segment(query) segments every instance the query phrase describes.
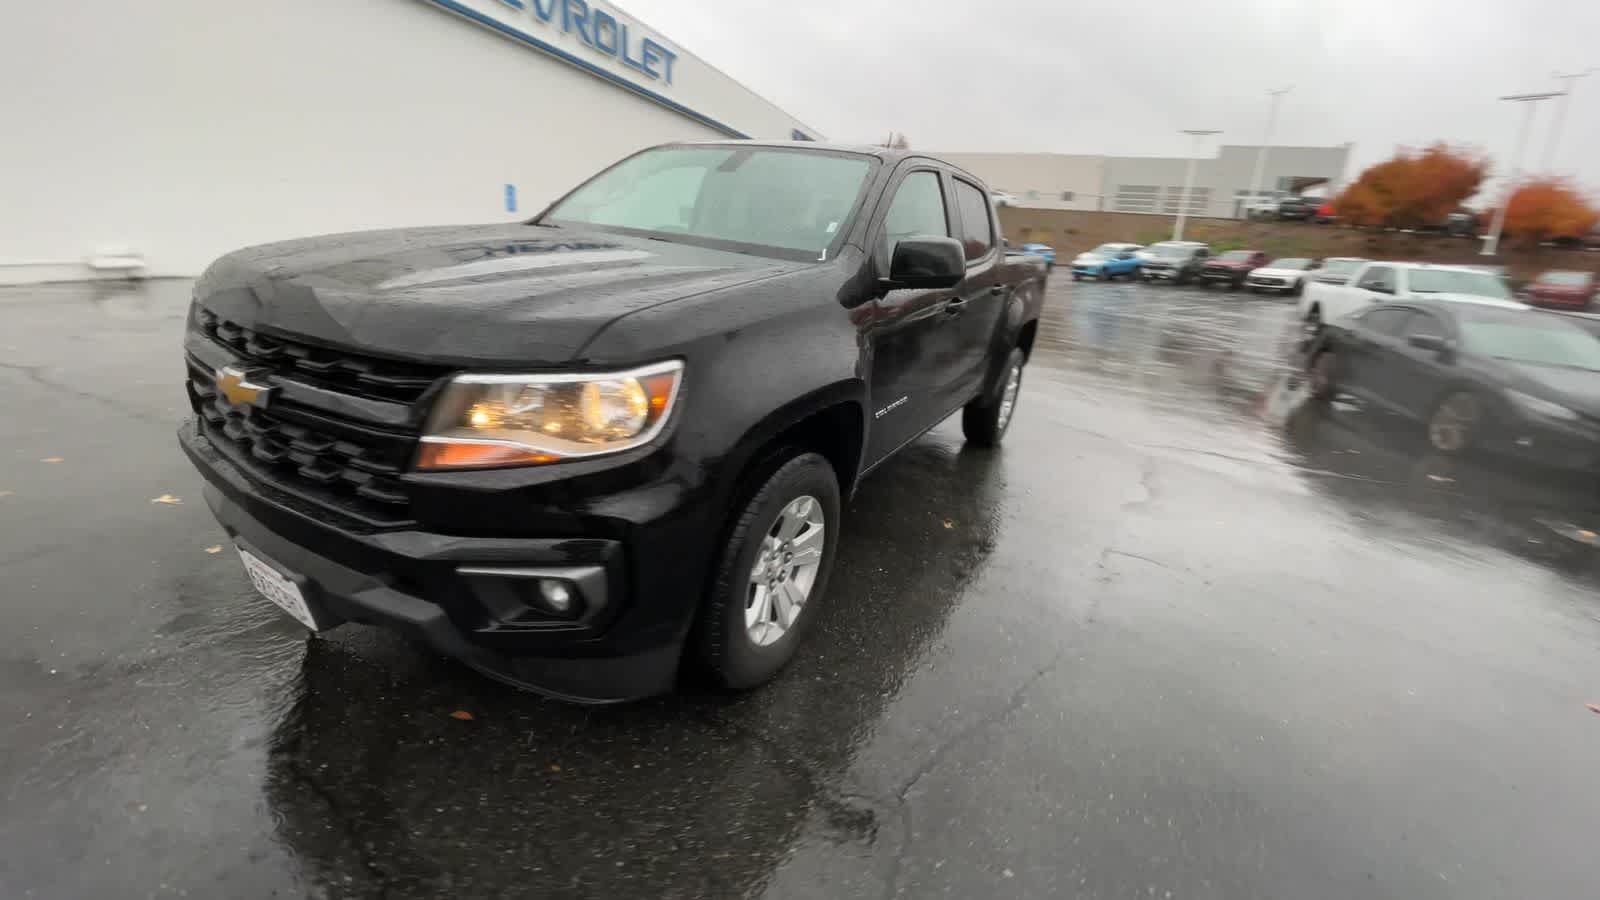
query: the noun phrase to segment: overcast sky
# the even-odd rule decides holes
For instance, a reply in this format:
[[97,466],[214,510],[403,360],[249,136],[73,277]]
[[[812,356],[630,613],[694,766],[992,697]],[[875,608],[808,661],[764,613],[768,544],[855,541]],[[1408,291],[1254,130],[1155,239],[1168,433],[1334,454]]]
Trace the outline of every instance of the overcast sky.
[[[1189,142],[1179,128],[1221,128],[1226,143],[1255,144],[1263,138],[1270,88],[1294,85],[1282,104],[1273,144],[1330,145],[1354,142],[1353,171],[1391,153],[1396,145],[1421,145],[1439,139],[1481,147],[1502,170],[1509,166],[1519,122],[1519,105],[1496,101],[1499,95],[1559,89],[1550,74],[1600,66],[1600,2],[1481,0],[1234,0],[1222,6],[1170,0],[1106,3],[1019,0],[1000,4],[945,0],[619,0],[623,8],[829,137],[842,142],[880,142],[890,129],[904,132],[920,150],[1056,152],[1123,155],[1186,155]],[[1577,83],[1552,169],[1579,176],[1588,190],[1600,189],[1600,78],[1600,72]],[[1558,99],[1540,104],[1524,159],[1525,169],[1543,161]]]

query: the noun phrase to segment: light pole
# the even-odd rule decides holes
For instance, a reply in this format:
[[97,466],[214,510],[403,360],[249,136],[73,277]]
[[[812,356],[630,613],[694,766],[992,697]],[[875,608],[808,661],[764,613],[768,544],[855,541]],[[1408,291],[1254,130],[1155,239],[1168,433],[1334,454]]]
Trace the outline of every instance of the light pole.
[[[1260,183],[1264,173],[1266,159],[1279,106],[1282,96],[1294,88],[1290,87],[1267,91],[1270,97],[1268,118],[1262,144],[1258,151],[1250,186],[1250,194],[1247,204],[1257,200],[1260,188]],[[1246,207],[1246,219],[1250,216]]]
[[1536,103],[1554,97],[1561,96],[1562,92],[1543,92],[1518,95],[1503,96],[1498,99],[1524,104],[1524,113],[1512,160],[1506,193],[1496,212],[1490,232],[1480,253],[1484,256],[1492,256],[1496,254],[1511,198],[1515,190],[1517,178],[1520,174],[1521,159],[1529,132]]
[[1207,136],[1220,134],[1222,130],[1186,129],[1181,132],[1190,135],[1193,139],[1193,148],[1188,162],[1184,186],[1175,223],[1172,240],[1181,241],[1194,179],[1197,160],[1202,140]]
[[1540,171],[1551,174],[1555,155],[1563,128],[1564,122],[1576,81],[1596,71],[1594,66],[1581,71],[1567,74],[1553,73],[1552,77],[1565,83],[1555,115]]

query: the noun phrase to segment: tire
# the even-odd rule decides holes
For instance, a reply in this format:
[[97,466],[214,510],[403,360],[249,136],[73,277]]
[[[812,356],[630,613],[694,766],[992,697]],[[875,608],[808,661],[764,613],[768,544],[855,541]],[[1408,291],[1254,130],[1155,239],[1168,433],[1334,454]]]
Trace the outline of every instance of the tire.
[[993,396],[976,398],[964,407],[962,415],[962,428],[967,441],[975,446],[986,447],[997,446],[1003,439],[1013,418],[1026,358],[1021,348],[1014,348],[1007,359],[1006,366],[997,382]]
[[1467,391],[1455,391],[1445,396],[1431,413],[1425,427],[1425,436],[1432,449],[1445,454],[1462,454],[1472,449],[1479,425],[1482,421],[1485,413],[1483,401],[1474,393]]
[[1081,273],[1074,271],[1072,274],[1073,281],[1081,281],[1082,277]]
[[1325,350],[1317,355],[1307,367],[1310,395],[1313,399],[1324,401],[1332,400],[1337,393],[1337,384],[1334,375],[1337,365],[1337,358],[1333,350]]
[[[769,461],[767,466],[777,465],[748,498],[728,532],[713,585],[699,624],[698,656],[715,679],[726,688],[750,689],[770,679],[790,661],[823,600],[838,538],[840,518],[840,493],[837,476],[828,461],[819,454],[792,450]],[[805,572],[790,558],[775,557],[759,570],[762,555],[770,551],[781,526],[792,526],[798,515],[801,527],[782,546],[787,554],[819,549],[816,567]],[[809,581],[796,611],[793,605],[772,603],[779,596],[789,600],[802,579]],[[804,542],[820,521],[819,548]],[[785,611],[794,611],[785,624]],[[765,602],[765,619],[759,612]]]

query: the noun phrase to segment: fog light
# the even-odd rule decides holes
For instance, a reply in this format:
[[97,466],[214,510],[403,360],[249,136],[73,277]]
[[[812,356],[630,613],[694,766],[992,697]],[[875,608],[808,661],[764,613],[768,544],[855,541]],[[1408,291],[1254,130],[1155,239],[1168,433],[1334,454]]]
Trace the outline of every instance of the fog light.
[[569,614],[574,606],[574,601],[572,589],[564,580],[549,578],[539,580],[539,589],[542,601],[552,612],[564,615]]

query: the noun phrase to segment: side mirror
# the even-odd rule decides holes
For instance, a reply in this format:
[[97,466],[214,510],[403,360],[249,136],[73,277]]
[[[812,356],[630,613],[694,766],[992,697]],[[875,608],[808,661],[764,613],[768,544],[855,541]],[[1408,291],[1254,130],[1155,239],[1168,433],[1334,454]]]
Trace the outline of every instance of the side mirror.
[[965,254],[961,243],[952,238],[933,236],[914,236],[900,240],[894,249],[888,278],[883,280],[884,286],[890,289],[920,288],[929,289],[953,287],[964,279],[966,272]]
[[1411,346],[1420,349],[1440,353],[1446,352],[1451,349],[1451,342],[1443,336],[1431,334],[1414,334],[1407,337],[1407,343]]

